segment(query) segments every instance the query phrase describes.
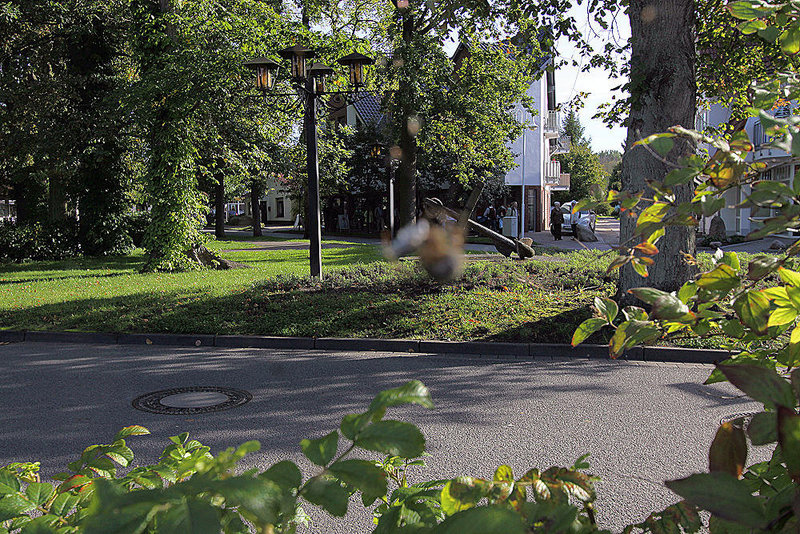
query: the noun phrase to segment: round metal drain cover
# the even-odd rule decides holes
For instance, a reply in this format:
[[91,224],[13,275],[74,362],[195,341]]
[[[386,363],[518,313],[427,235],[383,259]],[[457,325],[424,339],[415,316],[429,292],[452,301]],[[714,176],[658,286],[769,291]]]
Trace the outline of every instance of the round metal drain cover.
[[727,415],[720,419],[720,425],[742,418],[743,418],[747,421],[759,412],[741,412],[739,413],[735,413]]
[[145,394],[138,397],[132,401],[132,406],[136,409],[150,413],[183,415],[215,412],[225,410],[246,404],[252,399],[252,395],[247,391],[230,388],[207,386],[199,386],[168,389]]

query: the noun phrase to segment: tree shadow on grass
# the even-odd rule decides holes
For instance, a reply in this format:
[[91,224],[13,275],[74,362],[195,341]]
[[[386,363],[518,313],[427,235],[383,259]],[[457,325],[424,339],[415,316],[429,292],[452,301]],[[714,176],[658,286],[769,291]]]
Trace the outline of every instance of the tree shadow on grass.
[[58,261],[42,261],[19,263],[0,263],[0,275],[8,273],[31,272],[68,271],[78,269],[93,271],[114,270],[123,270],[137,272],[145,262],[145,258],[140,255],[123,255],[119,256],[77,258]]

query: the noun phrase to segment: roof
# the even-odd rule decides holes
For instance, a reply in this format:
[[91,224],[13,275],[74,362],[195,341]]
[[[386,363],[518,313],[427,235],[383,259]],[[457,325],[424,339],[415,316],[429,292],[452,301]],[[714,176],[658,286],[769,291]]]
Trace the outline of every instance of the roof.
[[371,92],[361,92],[356,95],[353,104],[356,111],[364,123],[370,124],[379,125],[386,120],[386,115],[381,108],[381,99],[379,95]]
[[[532,54],[532,47],[529,45],[522,47],[514,42],[520,39],[512,38],[492,43],[482,42],[477,44],[481,49],[485,51],[499,50],[513,59],[516,56],[522,54]],[[553,54],[550,52],[542,52],[534,66],[534,72],[538,73],[549,65],[553,60]],[[470,47],[469,43],[461,42],[452,56],[454,60],[461,54],[467,53]],[[540,42],[546,38],[546,31],[540,30],[537,34],[537,38]]]

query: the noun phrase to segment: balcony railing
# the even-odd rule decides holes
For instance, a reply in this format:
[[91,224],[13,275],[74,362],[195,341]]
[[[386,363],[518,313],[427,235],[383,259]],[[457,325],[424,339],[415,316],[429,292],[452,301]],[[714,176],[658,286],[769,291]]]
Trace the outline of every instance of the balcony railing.
[[545,162],[544,177],[544,181],[546,185],[554,186],[559,184],[560,177],[561,173],[560,161],[551,161]]
[[560,128],[560,113],[556,110],[549,110],[543,118],[543,131],[546,138],[555,138],[559,136]]

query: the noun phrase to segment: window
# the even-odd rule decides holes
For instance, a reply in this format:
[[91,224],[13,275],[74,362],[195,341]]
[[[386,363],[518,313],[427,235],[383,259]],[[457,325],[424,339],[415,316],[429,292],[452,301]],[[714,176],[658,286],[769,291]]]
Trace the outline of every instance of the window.
[[280,218],[284,218],[285,216],[284,198],[277,198],[276,201],[276,217]]

